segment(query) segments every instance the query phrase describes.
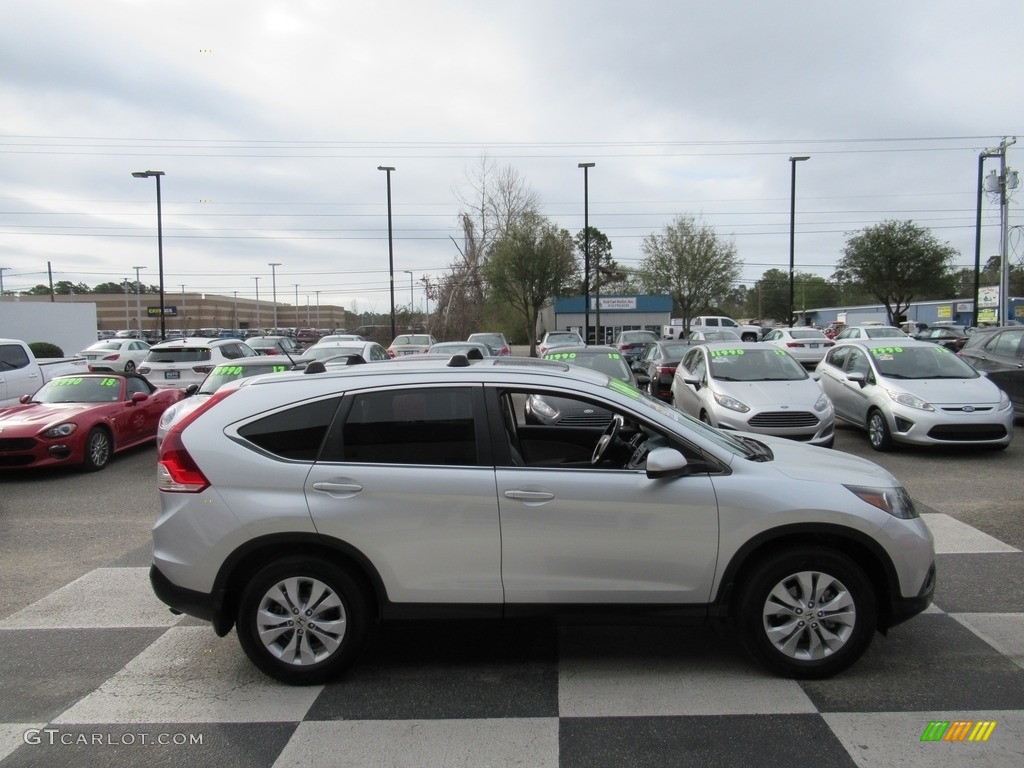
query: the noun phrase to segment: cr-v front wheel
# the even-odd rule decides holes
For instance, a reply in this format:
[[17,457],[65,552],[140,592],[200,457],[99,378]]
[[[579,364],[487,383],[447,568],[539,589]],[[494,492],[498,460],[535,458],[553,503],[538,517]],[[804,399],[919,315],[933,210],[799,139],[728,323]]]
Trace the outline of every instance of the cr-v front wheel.
[[861,568],[848,557],[838,552],[809,547],[783,551],[763,561],[752,571],[741,589],[736,619],[742,630],[741,639],[749,652],[768,669],[793,678],[816,679],[829,677],[849,667],[865,652],[871,641],[877,625],[876,600],[872,585]]
[[285,683],[298,685],[323,683],[335,677],[350,665],[366,637],[369,612],[367,598],[359,582],[345,570],[323,560],[290,556],[270,564],[258,572],[246,586],[239,604],[236,626],[242,648],[253,663],[266,674]]

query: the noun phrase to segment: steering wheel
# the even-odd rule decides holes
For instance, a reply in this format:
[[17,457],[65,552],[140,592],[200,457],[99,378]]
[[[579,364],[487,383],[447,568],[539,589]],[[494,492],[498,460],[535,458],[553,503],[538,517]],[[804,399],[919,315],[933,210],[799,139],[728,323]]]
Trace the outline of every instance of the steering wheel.
[[598,465],[606,453],[609,447],[616,439],[620,430],[624,424],[624,418],[620,415],[615,415],[600,437],[595,447],[591,460],[591,465]]

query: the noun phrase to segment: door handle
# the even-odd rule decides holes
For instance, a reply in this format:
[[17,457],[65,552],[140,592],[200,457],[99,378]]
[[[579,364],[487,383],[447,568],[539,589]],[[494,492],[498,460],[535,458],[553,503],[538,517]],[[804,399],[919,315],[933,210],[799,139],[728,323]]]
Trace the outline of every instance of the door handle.
[[339,483],[333,482],[322,481],[313,483],[313,490],[329,493],[357,493],[363,489],[362,486],[356,483]]
[[518,490],[509,490],[504,492],[504,496],[509,499],[532,502],[549,501],[555,499],[555,494],[550,492]]

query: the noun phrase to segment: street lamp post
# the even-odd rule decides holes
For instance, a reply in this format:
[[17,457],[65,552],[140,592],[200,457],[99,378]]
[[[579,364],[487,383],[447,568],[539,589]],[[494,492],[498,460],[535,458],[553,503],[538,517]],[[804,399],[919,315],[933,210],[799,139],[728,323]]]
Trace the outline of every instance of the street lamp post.
[[393,243],[391,188],[390,175],[395,169],[394,167],[382,166],[378,166],[378,170],[386,172],[387,184],[387,206],[388,228],[389,262],[389,279],[390,301],[391,323],[391,337],[393,338],[397,335],[396,328],[395,295],[394,272]]
[[320,290],[314,291],[316,298],[316,319],[317,329],[321,328],[320,315],[320,302],[319,298]]
[[[585,306],[584,313],[585,317],[583,337],[585,343],[589,343],[589,316],[590,294],[590,262],[589,239],[589,196],[588,173],[590,168],[595,167],[596,163],[589,162],[587,163],[579,163],[578,167],[584,169],[584,279],[584,292]],[[597,341],[595,331],[595,342]]]
[[140,294],[140,283],[139,276],[140,270],[145,269],[145,266],[132,266],[136,273],[135,291],[136,293],[136,313],[137,329],[140,339],[142,338],[141,323]]
[[9,270],[9,267],[0,267],[0,297],[3,297],[4,293],[3,282],[3,272]]
[[272,269],[272,292],[273,314],[273,330],[272,332],[275,336],[278,332],[277,304],[276,297],[276,266],[280,266],[282,263],[267,263]]
[[796,177],[796,163],[808,160],[810,156],[792,156],[788,159],[791,163],[791,191],[790,224],[789,263],[789,295],[787,324],[791,326],[795,324],[794,307],[794,264],[795,242],[795,199]]
[[157,215],[158,231],[158,253],[159,287],[160,335],[161,341],[166,339],[166,323],[165,310],[162,235],[161,188],[160,178],[164,175],[164,171],[149,171],[133,172],[132,176],[136,178],[155,178],[156,182]]
[[299,297],[299,293],[298,289],[300,284],[296,283],[297,284],[293,284],[295,289],[294,314],[295,321],[294,324],[297,332],[299,325],[299,306],[298,301]]
[[257,321],[257,327],[256,329],[258,336],[263,334],[260,315],[259,288],[259,283],[260,277],[256,275],[253,279],[255,280],[255,294]]

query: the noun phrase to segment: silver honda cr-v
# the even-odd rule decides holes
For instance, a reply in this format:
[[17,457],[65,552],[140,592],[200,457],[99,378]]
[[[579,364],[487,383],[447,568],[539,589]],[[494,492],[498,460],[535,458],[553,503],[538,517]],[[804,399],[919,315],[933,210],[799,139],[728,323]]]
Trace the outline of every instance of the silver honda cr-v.
[[[221,636],[235,626],[245,653],[266,674],[295,685],[327,681],[351,663],[374,622],[401,618],[551,616],[594,614],[602,619],[646,617],[683,622],[727,621],[757,660],[781,675],[816,679],[837,673],[861,657],[874,635],[916,614],[930,604],[934,582],[934,542],[907,493],[888,472],[866,460],[780,438],[720,432],[607,375],[554,362],[505,358],[423,359],[251,378],[228,384],[171,429],[159,449],[160,516],[154,527],[152,582],[157,595],[174,609],[210,621]],[[527,423],[524,402],[532,395],[614,414],[607,427]]]

